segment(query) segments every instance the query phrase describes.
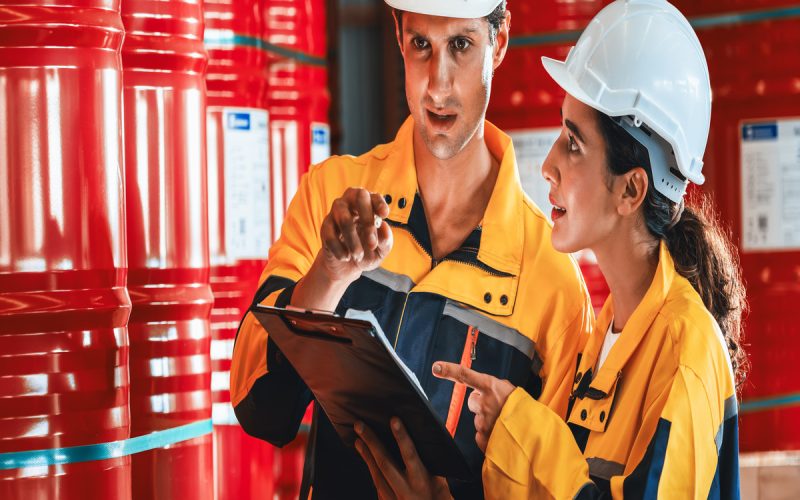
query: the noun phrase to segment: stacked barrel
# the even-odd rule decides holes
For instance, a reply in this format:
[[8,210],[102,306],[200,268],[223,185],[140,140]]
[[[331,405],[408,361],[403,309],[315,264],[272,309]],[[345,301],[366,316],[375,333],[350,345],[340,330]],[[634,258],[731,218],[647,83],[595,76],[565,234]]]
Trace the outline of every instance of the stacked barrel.
[[326,158],[330,149],[324,1],[138,0],[27,0],[0,4],[0,498],[212,498],[297,497],[303,467],[309,418],[297,440],[280,451],[243,433],[230,408],[228,373],[238,322],[250,304],[271,243],[277,236],[286,206],[309,164]]
[[268,55],[268,71],[267,104],[270,114],[273,229],[276,239],[283,220],[286,207],[296,191],[300,177],[310,165],[324,160],[330,153],[330,128],[328,122],[328,109],[330,105],[330,96],[327,89],[325,4],[324,0],[262,0],[264,47]]
[[[128,288],[133,306],[128,328],[130,336],[131,420],[133,437],[173,429],[191,429],[193,425],[211,420],[210,314],[212,297],[209,281],[205,136],[205,72],[207,59],[203,45],[203,17],[201,0],[124,0],[122,14],[127,36],[122,50],[126,183],[127,243],[129,266]],[[133,455],[133,497],[138,498],[212,498],[212,436],[207,433]]]
[[[278,237],[286,207],[296,192],[300,177],[307,171],[310,165],[324,160],[330,153],[330,130],[328,119],[330,97],[327,87],[328,74],[325,59],[327,50],[325,1],[321,0],[262,0],[262,43],[267,56],[268,81],[266,103],[270,118],[272,228],[274,237]],[[276,495],[281,498],[294,498],[299,493],[311,417],[310,407],[297,438],[275,455]]]
[[261,10],[257,1],[207,0],[205,4],[205,39],[210,61],[206,78],[208,94],[207,129],[209,195],[209,244],[214,305],[211,314],[212,341],[211,345],[215,480],[217,498],[272,498],[274,489],[273,446],[243,433],[230,404],[229,379],[232,351],[239,323],[250,304],[272,240],[271,223],[269,153],[269,118],[266,106],[266,56],[261,43]]
[[0,4],[0,498],[131,498],[131,460],[125,443],[130,436],[128,319],[131,303],[127,293],[120,95],[122,78],[119,57],[123,36],[119,0],[32,0]]

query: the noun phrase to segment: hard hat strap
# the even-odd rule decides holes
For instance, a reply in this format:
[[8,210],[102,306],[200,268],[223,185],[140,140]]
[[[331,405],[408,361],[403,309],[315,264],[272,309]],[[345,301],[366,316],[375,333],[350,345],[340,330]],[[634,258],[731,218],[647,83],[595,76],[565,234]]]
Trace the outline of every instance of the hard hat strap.
[[[638,142],[647,149],[650,162],[650,174],[653,187],[670,200],[676,203],[680,203],[688,185],[688,180],[679,175],[679,169],[672,146],[664,139],[650,130],[638,119],[632,116],[611,117],[621,127]],[[636,123],[641,124],[636,127]]]

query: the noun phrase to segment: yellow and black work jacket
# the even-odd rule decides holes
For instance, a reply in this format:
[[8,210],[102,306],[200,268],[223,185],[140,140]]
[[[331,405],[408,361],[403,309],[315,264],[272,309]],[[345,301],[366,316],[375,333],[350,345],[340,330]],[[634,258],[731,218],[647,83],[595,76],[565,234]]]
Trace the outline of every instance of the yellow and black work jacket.
[[729,355],[719,327],[690,283],[677,273],[665,243],[661,243],[659,264],[652,284],[599,369],[595,369],[604,338],[614,314],[610,296],[581,355],[574,378],[567,422],[517,388],[505,404],[488,443],[483,471],[486,497],[507,499],[516,498],[739,498],[737,404]]
[[[500,160],[499,174],[482,222],[456,251],[436,262],[432,257],[431,242],[422,203],[418,195],[412,140],[414,121],[409,117],[392,143],[381,145],[359,157],[333,157],[309,170],[287,212],[280,238],[272,248],[254,303],[282,306],[289,304],[294,284],[306,274],[321,247],[320,226],[332,204],[348,187],[359,186],[384,195],[391,209],[387,220],[394,234],[394,247],[378,269],[365,273],[347,289],[337,308],[340,314],[349,308],[372,311],[398,354],[419,379],[434,408],[445,422],[476,471],[474,481],[451,483],[451,490],[460,496],[482,496],[480,470],[483,458],[474,441],[474,420],[465,403],[465,389],[431,375],[432,362],[440,360],[470,364],[476,370],[511,380],[563,416],[571,385],[567,379],[574,373],[576,356],[591,327],[592,311],[580,272],[572,258],[554,251],[550,242],[551,227],[541,212],[522,192],[511,139],[489,123],[485,123],[485,141],[492,154]],[[250,313],[241,322],[234,349],[231,371],[231,397],[238,420],[246,432],[280,446],[294,438],[311,394]],[[325,414],[318,412],[314,423],[313,498],[368,498],[376,495],[367,468],[354,450],[344,447]]]

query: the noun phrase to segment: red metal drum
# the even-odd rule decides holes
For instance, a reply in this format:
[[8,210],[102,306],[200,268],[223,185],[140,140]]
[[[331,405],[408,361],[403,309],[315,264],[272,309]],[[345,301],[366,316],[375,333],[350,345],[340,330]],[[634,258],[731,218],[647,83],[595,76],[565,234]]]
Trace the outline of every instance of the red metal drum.
[[84,0],[62,1],[33,0],[0,3],[0,499],[53,498],[130,498],[130,456],[111,454],[111,448],[130,437],[127,324],[131,304],[125,286],[127,264],[124,237],[120,96],[121,80],[119,53],[123,37],[118,0]]
[[264,46],[269,55],[268,67],[267,107],[270,114],[273,223],[274,239],[278,237],[286,207],[296,191],[300,176],[307,171],[309,165],[320,162],[330,155],[330,130],[328,120],[330,97],[327,87],[325,2],[321,0],[262,0]]
[[306,449],[308,441],[308,429],[304,427],[294,440],[279,450],[275,455],[275,463],[274,467],[275,479],[275,498],[282,500],[288,500],[297,499],[299,495],[305,461]]
[[[327,52],[325,0],[261,0],[263,13],[262,42],[268,56],[268,80],[266,104],[269,112],[270,128],[272,203],[272,225],[274,239],[278,237],[286,207],[294,195],[300,178],[310,165],[320,162],[330,155],[330,131],[328,120],[330,97],[327,85],[326,50]],[[299,492],[311,411],[304,419],[298,438],[291,444],[276,452],[275,460],[276,480],[276,494],[281,498],[296,498]]]
[[[121,11],[127,35],[122,49],[126,180],[127,240],[130,272],[128,286],[133,306],[129,325],[131,361],[131,407],[132,435],[137,436],[211,420],[210,313],[213,298],[209,283],[205,104],[206,98],[204,75],[207,60],[203,45],[203,15],[200,0],[174,1],[126,0]],[[133,455],[133,498],[213,498],[212,438],[208,433]]]
[[274,446],[247,435],[239,426],[230,403],[229,382],[232,350],[239,323],[254,296],[271,242],[269,147],[268,114],[265,108],[266,73],[266,54],[261,48],[261,10],[258,1],[207,0],[204,4],[205,28],[205,45],[209,55],[209,65],[206,78],[208,91],[207,109],[209,236],[212,287],[214,304],[211,314],[212,343],[211,348],[214,437],[214,468],[217,499],[272,498],[274,489],[273,459]]
[[[565,93],[546,73],[541,63],[542,56],[564,60],[580,34],[591,19],[609,1],[582,0],[568,3],[555,3],[511,2],[508,7],[512,14],[510,47],[494,78],[491,98],[486,118],[512,136],[524,190],[549,218],[552,207],[548,200],[549,186],[541,175],[541,165],[560,131],[560,107]],[[594,308],[599,311],[609,293],[607,285],[590,251],[582,251],[576,255],[589,290]]]
[[689,15],[708,58],[713,93],[712,126],[705,161],[705,191],[713,195],[722,219],[730,228],[740,251],[750,310],[745,327],[745,348],[751,358],[751,371],[744,386],[740,408],[740,447],[742,451],[800,450],[800,383],[795,373],[800,345],[800,324],[794,314],[800,301],[800,204],[800,78],[800,9],[796,2],[778,1],[750,3],[744,11],[743,2],[717,0],[713,2],[679,2],[677,6]]
[[591,299],[592,305],[596,315],[600,312],[610,292],[609,288],[603,274],[598,265],[594,253],[588,250],[576,252],[575,257],[578,262],[586,284]]

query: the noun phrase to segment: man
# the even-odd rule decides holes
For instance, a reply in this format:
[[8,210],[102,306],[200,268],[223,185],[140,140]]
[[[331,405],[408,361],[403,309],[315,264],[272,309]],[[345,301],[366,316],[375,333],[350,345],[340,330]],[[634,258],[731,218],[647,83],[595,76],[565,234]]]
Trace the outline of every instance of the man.
[[[555,252],[550,243],[550,226],[541,212],[522,192],[510,138],[485,120],[493,73],[503,59],[508,46],[510,16],[502,0],[386,0],[395,10],[397,39],[404,60],[409,116],[393,141],[358,157],[333,157],[309,170],[288,210],[279,241],[272,247],[254,303],[343,312],[350,308],[373,311],[398,354],[417,375],[432,404],[476,470],[473,481],[449,481],[450,491],[457,497],[481,497],[480,466],[484,457],[475,442],[475,427],[466,404],[466,389],[431,376],[431,364],[438,360],[450,360],[513,382],[564,416],[578,347],[591,322],[591,307],[578,269],[571,257]],[[294,438],[311,394],[254,317],[248,313],[242,321],[234,349],[231,376],[232,405],[246,432],[280,446]],[[357,452],[343,445],[324,413],[317,410],[310,445],[313,449],[313,498],[368,498],[376,496],[368,468]]]

